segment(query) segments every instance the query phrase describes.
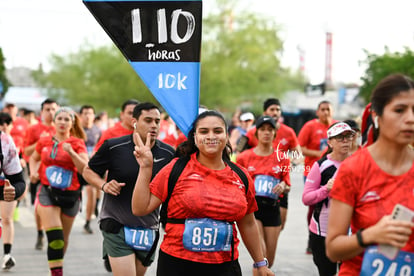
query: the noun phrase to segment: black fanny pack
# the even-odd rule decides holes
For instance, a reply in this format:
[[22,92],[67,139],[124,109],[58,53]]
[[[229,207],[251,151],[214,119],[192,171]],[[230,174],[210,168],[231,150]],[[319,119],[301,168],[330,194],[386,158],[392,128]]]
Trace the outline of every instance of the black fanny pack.
[[46,186],[48,192],[51,200],[53,204],[62,208],[72,208],[79,199],[80,199],[81,191],[80,189],[75,191],[62,190],[60,189],[49,186]]
[[277,200],[270,198],[259,196],[257,196],[255,197],[257,204],[268,206],[277,206],[278,202]]
[[124,225],[123,225],[117,221],[111,218],[104,218],[106,219],[102,219],[99,224],[100,230],[102,230],[109,233],[115,234],[119,233],[119,232]]

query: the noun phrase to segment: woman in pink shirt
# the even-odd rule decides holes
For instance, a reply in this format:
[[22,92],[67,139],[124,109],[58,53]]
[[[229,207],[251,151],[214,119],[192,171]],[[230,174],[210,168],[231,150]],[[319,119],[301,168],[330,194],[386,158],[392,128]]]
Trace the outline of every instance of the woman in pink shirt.
[[329,194],[334,182],[336,172],[343,160],[349,156],[353,139],[355,132],[349,125],[343,122],[337,122],[330,127],[327,131],[328,141],[328,151],[323,157],[313,164],[306,180],[302,198],[303,203],[308,206],[315,205],[309,226],[310,234],[310,246],[312,250],[313,260],[319,271],[319,275],[324,276],[332,276],[336,274],[337,266],[336,262],[331,262],[327,257],[325,251],[325,238],[327,233],[327,229],[329,209]]

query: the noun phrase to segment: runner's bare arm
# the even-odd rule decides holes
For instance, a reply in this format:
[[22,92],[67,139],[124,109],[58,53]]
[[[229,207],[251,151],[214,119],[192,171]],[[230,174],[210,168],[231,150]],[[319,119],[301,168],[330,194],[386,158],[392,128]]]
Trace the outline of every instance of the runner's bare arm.
[[87,153],[78,153],[73,150],[72,146],[68,143],[63,143],[62,147],[70,156],[78,171],[78,172],[82,173],[89,159]]
[[35,151],[34,151],[29,160],[30,178],[31,183],[36,183],[38,180],[39,179],[38,170],[40,166],[40,154]]
[[[330,213],[328,225],[328,231],[326,239],[326,244],[327,256],[333,261],[347,260],[361,254],[365,249],[359,245],[358,240],[355,234],[348,236],[348,228],[350,224],[353,211],[353,208],[349,205],[338,200],[332,199],[331,202]],[[363,230],[361,233],[362,240],[364,244],[388,244],[400,248],[404,246],[408,240],[414,225],[412,222],[394,220],[393,221],[389,215],[385,216],[375,224]]]
[[161,200],[152,194],[150,193],[149,184],[151,180],[153,165],[153,157],[150,145],[151,137],[149,132],[146,140],[146,144],[144,145],[138,133],[134,133],[134,137],[135,147],[134,154],[140,166],[138,177],[135,185],[131,205],[133,214],[138,216],[142,216],[150,213],[161,205]]
[[31,156],[35,150],[36,144],[36,143],[33,144],[28,146],[24,148],[24,154],[27,156]]
[[[240,232],[243,241],[248,251],[254,262],[259,262],[265,259],[264,258],[263,252],[261,247],[261,243],[259,235],[259,230],[257,226],[255,218],[253,212],[244,216],[241,220],[237,221],[237,226]],[[264,266],[254,270],[258,270],[256,275],[275,275],[267,266]]]

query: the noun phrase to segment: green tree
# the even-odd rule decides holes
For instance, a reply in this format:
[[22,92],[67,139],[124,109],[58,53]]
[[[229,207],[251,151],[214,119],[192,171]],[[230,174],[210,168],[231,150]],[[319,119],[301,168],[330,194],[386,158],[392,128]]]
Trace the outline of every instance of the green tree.
[[[248,103],[254,110],[254,104],[261,113],[260,107],[264,99],[269,96],[278,97],[284,92],[295,88],[300,90],[304,85],[304,78],[298,74],[292,72],[280,66],[280,58],[283,48],[283,43],[277,34],[279,30],[275,22],[267,18],[262,18],[253,13],[237,12],[235,0],[217,0],[217,11],[203,18],[203,39],[201,53],[201,70],[200,103],[211,108],[217,108],[224,111],[232,111],[242,103]],[[148,100],[155,102],[154,98],[118,50],[113,47],[106,47],[94,48],[89,45],[85,45],[78,52],[63,56],[52,55],[51,60],[52,70],[47,73],[37,70],[35,79],[48,88],[50,96],[65,99],[71,105],[79,105],[85,103],[93,103],[97,109],[106,109],[112,114],[126,98],[136,98],[141,101]]]
[[115,115],[124,101],[128,99],[133,98],[143,101],[154,101],[154,98],[120,52],[115,46],[104,46],[95,48],[90,45],[86,44],[77,52],[65,56],[51,55],[50,60],[52,70],[46,74],[40,69],[34,72],[34,77],[42,86],[47,88],[48,96],[58,99],[60,103],[76,106],[88,103],[92,103],[97,110],[107,110],[110,115]]
[[244,102],[251,102],[253,110],[261,105],[264,99],[269,96],[279,97],[286,91],[304,87],[304,78],[298,74],[292,73],[287,69],[281,67],[280,60],[283,50],[283,42],[278,35],[279,29],[276,23],[269,19],[250,12],[237,12],[236,1],[223,0],[217,2],[216,13],[208,15],[203,22],[203,33],[200,99],[201,103],[209,107],[217,107],[223,109],[227,107],[234,109],[235,105]]
[[5,60],[1,47],[0,50],[0,92],[3,97],[6,93],[10,85],[6,75],[6,69],[4,64]]
[[414,52],[407,47],[404,52],[397,52],[391,53],[387,47],[385,49],[385,54],[379,55],[371,54],[365,51],[367,57],[365,61],[363,61],[367,66],[364,76],[360,79],[363,81],[363,85],[360,88],[360,94],[366,102],[370,102],[370,97],[373,90],[380,80],[389,75],[395,73],[401,73],[406,75],[410,77],[414,77]]

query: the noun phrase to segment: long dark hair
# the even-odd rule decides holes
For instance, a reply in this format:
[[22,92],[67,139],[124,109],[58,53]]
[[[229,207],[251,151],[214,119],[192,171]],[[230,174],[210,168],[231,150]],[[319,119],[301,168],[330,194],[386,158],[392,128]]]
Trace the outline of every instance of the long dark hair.
[[[220,119],[224,124],[226,133],[227,133],[228,126],[226,121],[223,115],[217,111],[213,110],[207,110],[198,115],[194,121],[191,129],[188,134],[188,139],[177,147],[176,154],[177,157],[185,156],[189,156],[194,153],[200,152],[195,143],[194,135],[199,121],[207,117],[216,117]],[[232,152],[232,147],[227,140],[226,146],[223,150],[223,159],[230,160],[230,156]]]
[[[398,95],[403,92],[409,91],[410,89],[414,89],[414,81],[410,78],[402,74],[391,74],[380,81],[374,89],[371,96],[371,110],[375,111],[378,116],[382,116],[385,106],[392,101],[392,99]],[[374,142],[376,141],[379,135],[379,128],[373,128],[374,136]]]
[[392,74],[381,80],[374,89],[371,96],[371,109],[376,112],[380,116],[381,116],[386,105],[391,102],[393,98],[400,94],[401,92],[405,92],[411,90],[409,89],[414,89],[414,81],[410,78],[402,74]]

